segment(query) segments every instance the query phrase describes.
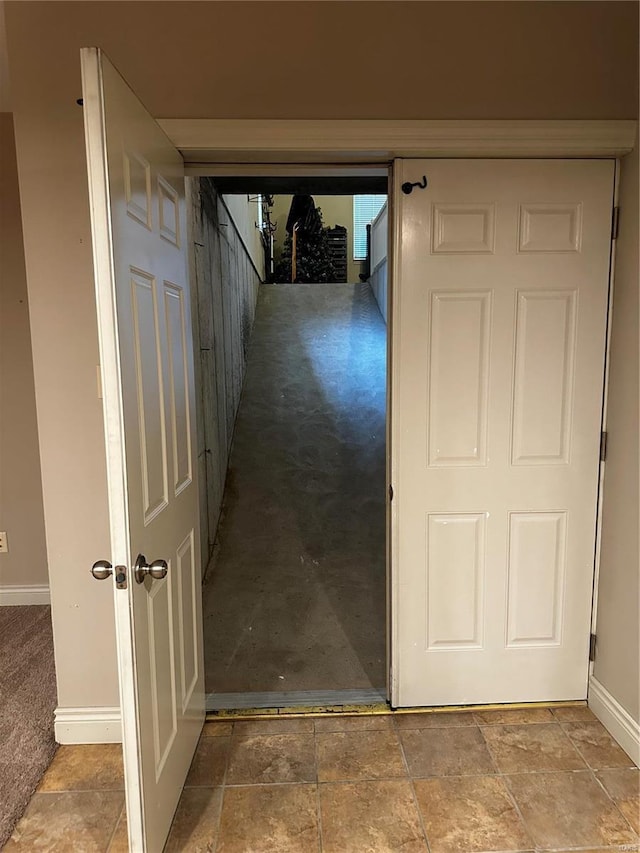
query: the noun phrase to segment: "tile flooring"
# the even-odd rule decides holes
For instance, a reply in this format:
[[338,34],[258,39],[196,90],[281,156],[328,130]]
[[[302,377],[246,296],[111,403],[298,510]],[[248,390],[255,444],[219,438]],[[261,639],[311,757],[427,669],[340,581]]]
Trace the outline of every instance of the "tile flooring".
[[[640,772],[585,706],[571,708],[347,716],[207,722],[174,821],[166,850],[215,853],[483,853],[487,851],[640,851]],[[5,851],[106,851],[116,853],[127,850],[121,753],[118,745],[61,746]]]

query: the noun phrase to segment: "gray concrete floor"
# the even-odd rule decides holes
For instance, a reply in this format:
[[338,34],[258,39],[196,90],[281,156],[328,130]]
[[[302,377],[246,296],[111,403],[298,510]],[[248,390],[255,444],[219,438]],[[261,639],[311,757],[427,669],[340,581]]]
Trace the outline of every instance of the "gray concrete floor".
[[385,686],[385,463],[386,327],[368,285],[278,285],[261,285],[228,473],[216,555],[208,570],[203,591],[206,689],[207,693],[362,689]]

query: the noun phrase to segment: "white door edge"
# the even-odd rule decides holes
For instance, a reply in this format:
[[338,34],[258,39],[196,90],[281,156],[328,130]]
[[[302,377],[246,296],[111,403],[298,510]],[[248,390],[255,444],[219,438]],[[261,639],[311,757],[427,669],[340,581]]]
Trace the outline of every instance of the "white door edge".
[[[610,363],[614,294],[615,270],[616,262],[617,240],[612,238],[611,243],[608,294],[607,331],[606,336],[603,393],[602,420],[601,429],[605,433],[607,429],[609,387],[610,383]],[[601,459],[598,482],[596,529],[592,609],[591,618],[591,633],[595,634],[597,630],[597,612],[602,543],[603,508],[605,485],[606,461]],[[620,178],[621,168],[620,159],[616,157],[613,203],[614,210],[618,207],[620,191]],[[594,661],[590,661],[589,674],[593,675]]]
[[[388,326],[389,334],[388,349],[390,365],[390,386],[388,396],[388,427],[389,433],[388,454],[390,462],[390,484],[395,493],[394,498],[398,491],[398,445],[393,440],[393,422],[396,415],[396,401],[393,390],[398,387],[399,371],[398,336],[393,333],[398,310],[398,289],[396,284],[399,279],[399,248],[401,241],[401,224],[399,215],[401,186],[394,163],[390,171],[390,181],[391,185],[389,218],[390,226],[390,255],[388,285],[389,315]],[[390,696],[391,707],[399,707],[399,673],[400,663],[398,635],[398,609],[399,593],[398,570],[399,535],[398,530],[398,500],[391,500],[389,537],[390,605]]]
[[[400,659],[399,661],[398,623],[399,574],[397,565],[398,555],[398,494],[401,490],[398,481],[398,448],[391,442],[389,448],[391,463],[391,484],[396,494],[391,506],[391,528],[389,532],[391,551],[390,559],[391,571],[390,586],[391,634],[391,657],[390,690],[392,707],[399,707]],[[392,330],[393,315],[397,308],[398,258],[392,247],[389,300],[391,308],[389,325],[392,386],[389,403],[389,418],[391,423],[397,415],[393,387],[397,388],[397,357],[398,341]],[[611,240],[608,282],[608,305],[605,347],[602,379],[603,383],[602,402],[602,428],[606,429],[606,410],[611,333],[611,319],[616,241]],[[603,480],[604,468],[601,464],[597,484],[597,514],[594,526],[594,556],[593,593],[591,613],[591,624],[595,624],[597,601],[599,558],[600,560]],[[601,159],[615,160],[613,206],[617,206],[620,167],[619,158],[610,157]],[[398,246],[400,242],[400,221],[392,212],[393,221],[391,247]],[[394,168],[401,164],[394,162],[392,169],[393,198],[397,200],[402,198],[399,187],[400,181],[393,178]],[[518,156],[516,160],[551,160],[557,158]],[[448,159],[493,159],[489,158],[458,158],[454,155]],[[414,158],[398,158],[399,161]],[[594,157],[584,159],[599,159]]]
[[[104,106],[102,96],[102,72],[99,48],[82,48],[81,56],[84,105],[93,100],[98,109],[86,111],[85,137],[89,173],[96,169],[103,175],[103,181],[89,181],[89,197],[95,237],[92,241],[98,315],[98,334],[101,350],[112,355],[101,364],[103,398],[110,403],[103,405],[111,539],[111,558],[114,565],[132,566],[128,534],[128,500],[125,460],[123,402],[118,371],[110,368],[120,362],[115,301],[112,283],[115,277],[110,216],[110,203],[106,173],[106,135]],[[135,673],[122,667],[122,661],[134,659],[134,642],[129,614],[128,596],[119,596],[113,586],[119,682],[122,711],[123,757],[125,773],[129,783],[127,820],[133,836],[144,837],[143,801],[138,768],[138,749],[129,749],[127,745],[140,743],[138,724],[137,698],[134,691]]]

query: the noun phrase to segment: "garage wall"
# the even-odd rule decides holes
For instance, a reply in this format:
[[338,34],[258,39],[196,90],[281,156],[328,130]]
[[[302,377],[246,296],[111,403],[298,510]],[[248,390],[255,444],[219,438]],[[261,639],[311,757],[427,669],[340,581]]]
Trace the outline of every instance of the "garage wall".
[[[241,234],[237,222],[247,221],[248,202],[246,196],[219,196],[208,178],[190,178],[190,231],[194,244],[191,275],[194,306],[196,350],[200,355],[196,373],[199,480],[201,522],[200,529],[203,572],[212,554],[221,510],[229,456],[245,373],[247,351],[254,319],[259,286],[263,277],[258,271],[248,251],[247,239],[251,234]],[[230,198],[236,198],[236,218],[232,216],[226,201]]]
[[388,220],[388,203],[385,204],[371,226],[370,244],[371,248],[370,275],[369,281],[380,311],[387,324],[388,294],[388,231],[389,227]]
[[[24,234],[44,502],[60,703],[71,707],[118,705],[112,601],[108,588],[91,579],[87,569],[96,558],[109,556],[109,543],[101,405],[95,388],[98,353],[82,117],[79,48],[95,44],[103,48],[155,116],[253,118],[635,118],[638,100],[638,4],[623,2],[486,3],[482,2],[239,3],[233,2],[8,2],[5,7]],[[384,44],[385,72],[370,86],[370,44]],[[269,33],[269,61],[264,60],[265,33]],[[327,63],[326,44],[332,44],[332,61]]]
[[257,196],[249,196],[245,194],[224,194],[222,199],[234,223],[237,232],[262,280],[264,280],[265,255],[260,231],[257,227],[258,217],[258,205],[256,200]]

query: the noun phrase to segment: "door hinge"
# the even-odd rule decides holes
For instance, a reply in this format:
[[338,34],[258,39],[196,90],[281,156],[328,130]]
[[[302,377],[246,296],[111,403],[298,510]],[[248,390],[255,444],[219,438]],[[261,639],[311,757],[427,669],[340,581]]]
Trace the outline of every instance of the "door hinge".
[[389,487],[389,491],[388,489],[389,495],[389,500],[392,501],[394,495],[393,488],[390,484]]
[[612,222],[611,239],[614,240],[618,239],[619,230],[620,212],[620,206],[613,207]]
[[595,660],[596,642],[596,634],[592,633],[590,634],[589,653],[589,661],[592,662]]
[[602,430],[600,440],[600,461],[606,461],[607,454],[608,438],[608,432]]

